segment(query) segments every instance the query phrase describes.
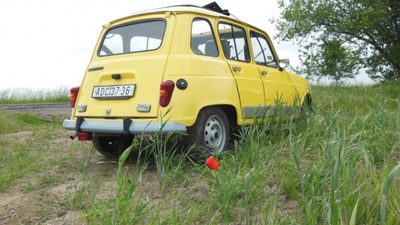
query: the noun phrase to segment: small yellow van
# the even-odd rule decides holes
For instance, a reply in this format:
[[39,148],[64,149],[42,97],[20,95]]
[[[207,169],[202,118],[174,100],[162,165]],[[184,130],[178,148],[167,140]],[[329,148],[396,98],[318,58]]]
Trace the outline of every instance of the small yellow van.
[[104,25],[85,75],[80,86],[71,89],[70,101],[73,108],[71,118],[64,121],[63,125],[65,129],[75,131],[79,140],[91,140],[99,152],[107,156],[116,156],[132,143],[133,136],[147,133],[164,132],[179,132],[186,133],[188,142],[210,149],[225,150],[230,143],[232,128],[243,125],[251,125],[255,118],[274,115],[278,101],[287,111],[300,107],[307,107],[311,105],[310,86],[306,80],[284,69],[289,62],[279,58],[267,33],[246,23],[230,17],[228,10],[222,10],[215,2],[202,7],[188,5],[168,7],[142,12],[116,20]]

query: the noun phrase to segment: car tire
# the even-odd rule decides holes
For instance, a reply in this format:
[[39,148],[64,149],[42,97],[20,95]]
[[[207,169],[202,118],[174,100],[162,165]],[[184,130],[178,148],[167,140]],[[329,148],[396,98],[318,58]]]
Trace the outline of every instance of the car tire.
[[311,95],[307,95],[304,100],[300,111],[300,118],[304,118],[308,115],[307,114],[315,112],[314,111],[312,101]]
[[131,145],[133,141],[133,135],[110,136],[98,136],[94,135],[92,139],[93,144],[98,152],[105,156],[109,158],[118,158],[123,152],[123,151]]
[[228,149],[231,141],[231,133],[230,128],[229,121],[224,111],[220,108],[207,108],[202,110],[201,110],[194,125],[187,129],[186,143],[189,147],[193,147],[189,153],[190,157],[195,160],[199,162],[203,162],[213,151],[224,151]]

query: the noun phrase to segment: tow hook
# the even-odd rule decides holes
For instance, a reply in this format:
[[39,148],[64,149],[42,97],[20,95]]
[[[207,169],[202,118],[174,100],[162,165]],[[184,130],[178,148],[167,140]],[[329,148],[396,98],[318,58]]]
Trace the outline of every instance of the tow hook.
[[74,132],[69,135],[71,136],[69,136],[71,140],[74,140],[77,136],[78,135],[77,132]]

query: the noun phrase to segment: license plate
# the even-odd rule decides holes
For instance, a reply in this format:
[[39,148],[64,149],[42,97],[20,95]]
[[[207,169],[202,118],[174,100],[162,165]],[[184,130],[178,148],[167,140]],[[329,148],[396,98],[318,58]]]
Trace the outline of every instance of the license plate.
[[100,86],[96,86],[93,88],[92,97],[95,98],[128,98],[134,96],[135,86],[134,84],[130,84],[128,85],[120,85]]

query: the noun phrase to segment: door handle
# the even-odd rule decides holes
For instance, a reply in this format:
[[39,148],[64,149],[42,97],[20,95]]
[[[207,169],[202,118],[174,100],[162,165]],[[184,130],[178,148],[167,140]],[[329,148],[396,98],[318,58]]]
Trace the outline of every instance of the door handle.
[[261,75],[263,76],[268,75],[268,72],[266,71],[261,71]]
[[237,66],[233,66],[232,69],[234,72],[240,72],[241,71],[241,67]]

